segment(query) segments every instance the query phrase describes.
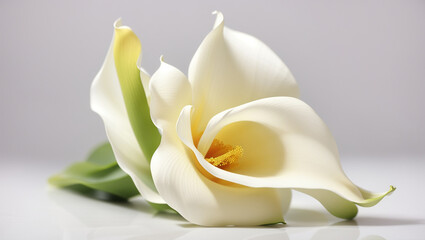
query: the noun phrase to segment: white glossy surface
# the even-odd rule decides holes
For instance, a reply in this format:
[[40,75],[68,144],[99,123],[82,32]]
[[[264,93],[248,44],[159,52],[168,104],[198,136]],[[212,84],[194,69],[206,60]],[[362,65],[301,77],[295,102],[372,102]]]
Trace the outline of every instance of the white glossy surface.
[[343,165],[348,176],[357,184],[371,190],[385,191],[391,183],[398,188],[395,192],[373,208],[360,208],[357,218],[353,221],[342,221],[329,215],[312,199],[300,194],[295,193],[291,209],[285,218],[287,225],[246,228],[207,228],[195,226],[176,215],[168,214],[155,214],[143,200],[135,199],[130,203],[110,203],[96,200],[64,190],[52,188],[46,184],[46,177],[64,167],[54,163],[2,157],[0,172],[1,195],[0,202],[0,239],[107,239],[233,239],[359,239],[363,240],[402,239],[425,239],[425,207],[423,203],[425,192],[421,185],[425,182],[425,163],[423,158],[418,157],[414,158],[404,157],[390,159],[362,158],[345,159]]

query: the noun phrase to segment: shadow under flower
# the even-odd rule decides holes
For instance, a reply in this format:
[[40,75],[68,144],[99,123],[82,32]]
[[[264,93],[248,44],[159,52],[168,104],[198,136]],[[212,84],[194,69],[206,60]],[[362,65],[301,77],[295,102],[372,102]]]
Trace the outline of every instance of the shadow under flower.
[[327,215],[319,211],[310,209],[291,208],[285,216],[285,221],[287,222],[287,226],[305,227],[320,226],[327,226],[332,223],[328,217],[327,216]]
[[288,222],[287,226],[301,227],[324,226],[395,226],[425,224],[425,219],[410,219],[381,217],[359,216],[352,220],[342,220],[332,216],[329,214],[321,212],[316,210],[308,209],[293,208],[288,211],[284,219]]
[[81,185],[76,185],[58,189],[52,189],[49,193],[50,199],[60,198],[64,194],[60,191],[68,192],[72,193],[82,198],[86,198],[90,201],[97,201],[103,204],[108,204],[112,206],[117,206],[133,210],[137,210],[134,212],[141,212],[146,213],[154,217],[176,220],[185,221],[181,215],[176,212],[166,211],[158,211],[154,209],[144,200],[139,196],[134,197],[128,200],[121,198],[109,193],[88,188]]
[[356,218],[357,224],[359,226],[395,226],[410,225],[414,225],[425,224],[425,219],[410,219],[396,218],[398,219],[392,218],[374,217],[360,216]]

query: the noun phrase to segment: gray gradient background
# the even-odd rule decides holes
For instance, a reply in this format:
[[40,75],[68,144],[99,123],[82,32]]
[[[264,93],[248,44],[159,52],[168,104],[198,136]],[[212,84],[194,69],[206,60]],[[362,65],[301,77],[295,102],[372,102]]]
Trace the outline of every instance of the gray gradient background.
[[329,126],[338,143],[342,158],[356,156],[404,157],[424,155],[425,151],[425,1],[181,1],[40,1],[0,1],[0,155],[64,165],[75,160],[81,160],[94,145],[106,139],[102,121],[89,107],[89,91],[92,80],[102,64],[113,33],[112,22],[122,16],[125,24],[131,26],[141,39],[144,49],[143,66],[152,74],[159,65],[159,56],[163,54],[168,62],[186,72],[191,58],[201,41],[210,30],[214,21],[213,10],[219,10],[224,13],[227,26],[256,36],[272,48],[291,69],[300,86],[301,98],[313,107]]

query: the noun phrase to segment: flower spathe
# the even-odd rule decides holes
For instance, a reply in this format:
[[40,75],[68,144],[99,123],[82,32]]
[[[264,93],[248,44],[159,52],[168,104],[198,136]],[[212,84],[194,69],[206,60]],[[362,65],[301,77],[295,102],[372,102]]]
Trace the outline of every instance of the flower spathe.
[[[118,163],[132,178],[144,198],[148,201],[161,204],[166,203],[192,223],[208,226],[239,225],[257,225],[283,222],[283,216],[289,206],[292,189],[308,194],[320,201],[329,212],[338,217],[349,219],[358,214],[356,205],[373,206],[394,189],[393,187],[386,193],[375,194],[359,188],[348,179],[341,168],[336,144],[326,125],[310,106],[298,99],[298,87],[293,76],[287,67],[274,52],[256,38],[224,27],[224,19],[222,13],[216,13],[217,18],[212,31],[207,35],[196,52],[189,66],[188,76],[162,59],[159,69],[149,78],[144,71],[140,71],[146,96],[150,97],[149,106],[151,119],[161,134],[161,140],[152,157],[149,166],[149,152],[143,149],[146,144],[137,138],[149,137],[151,133],[143,134],[144,129],[133,127],[139,115],[131,115],[123,88],[129,88],[119,75],[119,64],[112,45],[104,65],[92,85],[92,108],[102,117]],[[117,26],[115,31],[124,28],[131,32],[130,28]],[[115,38],[114,42],[123,40]]]
[[[91,106],[92,110],[99,114],[104,122],[106,132],[110,143],[114,152],[115,157],[120,167],[129,175],[144,198],[150,202],[164,205],[164,201],[157,191],[155,187],[151,176],[149,163],[147,155],[139,143],[129,117],[129,110],[140,109],[141,103],[134,106],[126,103],[123,94],[123,90],[130,90],[126,92],[127,100],[135,96],[142,94],[133,83],[138,80],[133,78],[135,73],[140,75],[141,81],[145,83],[149,81],[149,76],[142,71],[139,72],[136,65],[136,61],[141,50],[140,42],[135,34],[127,27],[121,25],[121,20],[119,19],[114,23],[115,35],[102,67],[92,83],[91,90]],[[128,80],[120,82],[117,69],[119,65],[130,68],[123,73],[132,74],[123,80]],[[147,133],[139,128],[139,136]],[[117,50],[122,50],[120,55],[113,54],[121,52]],[[124,52],[131,54],[131,56],[125,55]],[[128,106],[133,107],[133,109],[126,107]]]

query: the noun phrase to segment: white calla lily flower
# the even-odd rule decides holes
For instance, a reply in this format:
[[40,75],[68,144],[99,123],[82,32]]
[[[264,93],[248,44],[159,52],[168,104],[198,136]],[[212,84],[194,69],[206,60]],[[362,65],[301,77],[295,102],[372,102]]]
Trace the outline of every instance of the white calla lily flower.
[[[141,49],[140,42],[130,28],[121,25],[121,20],[119,19],[114,23],[115,35],[102,67],[92,83],[91,92],[91,106],[92,110],[99,114],[104,122],[107,135],[118,164],[132,179],[143,197],[151,203],[160,204],[166,203],[158,193],[154,185],[151,175],[149,162],[147,157],[139,143],[130,120],[128,110],[123,95],[122,87],[119,80],[117,67],[119,64],[124,65],[133,59],[137,59]],[[136,70],[140,76],[142,83],[147,85],[150,77],[143,71]],[[121,54],[128,52],[121,46],[125,44],[131,51],[132,56],[126,56],[120,58],[119,54],[113,54],[121,49]],[[132,68],[137,69],[136,61],[134,61]],[[135,88],[133,85],[129,88]]]
[[[192,223],[208,226],[239,225],[257,225],[283,222],[283,216],[289,206],[292,189],[308,194],[320,201],[329,212],[338,217],[352,219],[357,213],[357,205],[369,207],[376,204],[386,195],[393,191],[393,186],[388,192],[375,194],[358,187],[351,182],[344,173],[340,164],[337,146],[328,128],[312,108],[298,98],[298,88],[294,78],[287,67],[272,50],[256,38],[224,27],[223,15],[218,12],[214,27],[201,44],[190,63],[188,77],[176,68],[161,60],[161,66],[151,77],[148,90],[150,114],[153,122],[161,134],[161,141],[151,159],[150,166],[154,187],[143,177],[148,167],[145,154],[141,151],[135,135],[144,133],[136,133],[126,110],[115,68],[110,61],[114,61],[110,51],[103,67],[92,86],[92,107],[103,119],[118,162],[133,179],[141,193],[149,202],[166,203]],[[142,71],[143,86],[147,86],[147,75]]]

